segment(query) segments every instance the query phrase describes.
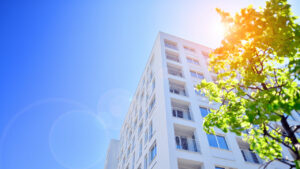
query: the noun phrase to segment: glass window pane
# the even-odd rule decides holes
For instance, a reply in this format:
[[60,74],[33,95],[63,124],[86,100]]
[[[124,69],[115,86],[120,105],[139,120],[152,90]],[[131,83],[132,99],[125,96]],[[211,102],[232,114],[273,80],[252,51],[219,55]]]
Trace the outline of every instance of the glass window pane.
[[201,91],[197,89],[195,89],[195,93],[198,95],[202,94],[201,93]]
[[146,153],[144,160],[144,169],[147,169],[148,164],[147,161],[147,155]]
[[183,118],[183,112],[178,110],[177,113],[177,114],[179,118]]
[[175,118],[176,116],[176,110],[172,110],[172,113]]
[[181,139],[182,148],[185,150],[188,150],[188,143],[187,138],[183,137]]
[[197,73],[199,79],[204,79],[204,78],[203,74],[201,74]]
[[156,145],[153,145],[155,146],[151,149],[150,156],[150,161],[151,161],[155,158],[156,154]]
[[175,138],[176,144],[177,149],[180,149],[181,148],[180,143],[180,139],[177,135]]
[[228,147],[225,139],[223,136],[217,136],[217,139],[219,144],[219,148],[223,149],[227,149],[228,151]]
[[209,145],[212,147],[218,147],[217,141],[215,135],[209,134],[207,134],[208,142],[209,140]]
[[197,76],[196,72],[190,71],[192,72],[190,72],[192,77],[197,77]]
[[208,112],[207,108],[200,107],[200,109],[202,117],[206,117],[207,116],[209,112]]

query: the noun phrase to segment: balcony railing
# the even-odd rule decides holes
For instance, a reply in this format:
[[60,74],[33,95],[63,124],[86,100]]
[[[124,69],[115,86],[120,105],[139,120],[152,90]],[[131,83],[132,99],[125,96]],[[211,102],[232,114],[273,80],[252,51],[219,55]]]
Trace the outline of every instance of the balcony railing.
[[248,162],[259,164],[262,164],[263,162],[259,156],[255,153],[253,151],[247,150],[241,150],[242,153],[245,161]]
[[165,46],[174,50],[178,50],[177,45],[169,42],[165,42]]
[[184,85],[182,85],[170,83],[170,92],[178,95],[187,96],[187,93],[186,93]]
[[173,107],[172,113],[174,118],[175,117],[180,118],[188,120],[191,120],[191,116],[189,110],[182,110],[174,108]]
[[179,56],[169,53],[166,53],[166,58],[168,59],[179,63],[180,61],[179,60]]
[[200,152],[200,150],[198,142],[194,139],[192,137],[190,138],[178,136],[176,136],[175,139],[176,143],[176,147],[177,149],[189,151],[194,152]]
[[168,73],[175,76],[182,77],[183,77],[182,71],[180,69],[171,67],[168,66]]

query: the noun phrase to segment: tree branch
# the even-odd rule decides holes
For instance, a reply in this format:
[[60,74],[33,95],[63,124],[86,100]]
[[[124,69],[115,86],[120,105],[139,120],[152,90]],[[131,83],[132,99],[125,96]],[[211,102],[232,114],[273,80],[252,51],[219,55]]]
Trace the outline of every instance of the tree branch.
[[246,86],[239,84],[238,85],[239,87],[253,89],[263,91],[261,88],[257,87]]
[[293,130],[294,133],[297,132],[298,129],[300,129],[300,125],[297,125],[292,127],[296,129]]
[[276,138],[271,135],[270,134],[266,129],[266,126],[264,122],[263,124],[263,128],[264,136],[267,136],[276,141],[279,143],[283,144],[284,146],[288,148],[293,152],[294,152],[293,148],[291,147],[282,140]]

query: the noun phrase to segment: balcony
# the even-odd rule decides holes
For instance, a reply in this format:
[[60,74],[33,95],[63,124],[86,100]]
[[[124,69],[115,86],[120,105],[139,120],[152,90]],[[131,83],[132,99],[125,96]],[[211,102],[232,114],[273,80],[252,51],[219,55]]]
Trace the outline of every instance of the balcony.
[[166,51],[166,57],[167,59],[175,62],[180,63],[179,56],[178,54],[174,52]]
[[263,162],[263,161],[256,153],[251,150],[250,149],[249,144],[241,139],[242,138],[237,138],[237,142],[239,146],[239,147],[241,150],[241,152],[245,161],[248,162],[258,164],[262,164]]
[[259,164],[262,164],[263,163],[259,156],[257,154],[250,150],[241,150],[242,153],[245,161],[248,162]]
[[173,66],[168,65],[167,67],[168,71],[168,74],[179,77],[182,77],[183,79],[183,74],[181,69]]
[[184,159],[179,158],[178,161],[178,169],[202,169],[202,163],[197,161],[190,160]]
[[178,83],[174,82],[169,81],[171,82],[169,82],[170,87],[169,91],[174,94],[185,96],[187,96],[186,90],[185,89],[185,85],[183,84]]
[[179,126],[180,125],[175,125],[175,136],[176,148],[179,150],[183,150],[191,152],[200,152],[200,149],[199,142],[195,139],[194,132],[195,129],[187,127]]
[[167,40],[164,41],[166,47],[174,50],[178,50],[177,44],[174,42]]
[[173,117],[181,118],[187,120],[192,120],[189,108],[189,105],[187,104],[177,102],[173,101],[172,100],[171,106],[172,104],[172,113]]
[[176,143],[176,148],[181,150],[185,150],[195,152],[199,152],[198,145],[197,146],[197,141],[193,138],[192,137],[190,138],[183,136],[177,136],[175,137]]

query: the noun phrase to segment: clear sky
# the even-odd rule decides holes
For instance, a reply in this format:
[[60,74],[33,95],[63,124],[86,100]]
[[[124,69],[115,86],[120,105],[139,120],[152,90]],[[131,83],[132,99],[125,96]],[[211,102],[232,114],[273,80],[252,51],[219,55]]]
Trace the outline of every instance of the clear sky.
[[[118,138],[120,126],[147,60],[158,32],[161,31],[172,34],[215,48],[220,43],[221,35],[217,30],[217,26],[220,19],[215,11],[216,7],[232,12],[238,11],[241,7],[247,7],[250,3],[257,7],[265,3],[261,0],[174,0],[130,1],[70,0],[47,0],[43,1],[35,0],[1,0],[0,5],[0,96],[0,169],[103,169],[106,151],[110,138]],[[291,0],[293,12],[300,17],[300,0]]]

